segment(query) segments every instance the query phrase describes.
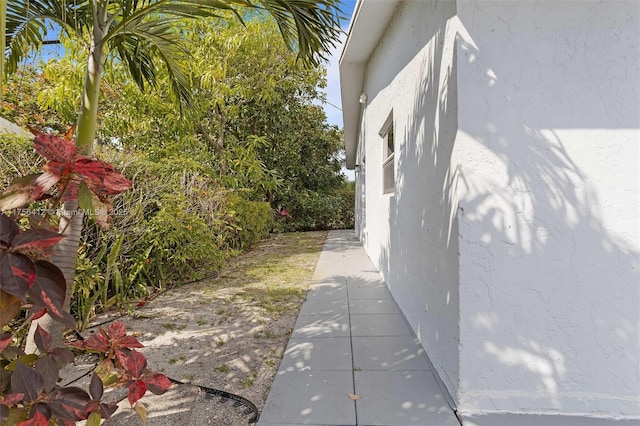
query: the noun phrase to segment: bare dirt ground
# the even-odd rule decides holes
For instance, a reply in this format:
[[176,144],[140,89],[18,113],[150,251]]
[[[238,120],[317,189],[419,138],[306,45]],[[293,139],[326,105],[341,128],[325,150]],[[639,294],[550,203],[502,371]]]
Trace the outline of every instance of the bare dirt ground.
[[[146,355],[150,368],[180,381],[228,391],[245,397],[262,409],[308,287],[327,232],[311,232],[274,235],[243,255],[231,260],[217,278],[204,280],[167,291],[127,316],[120,318],[145,346],[141,351]],[[228,400],[210,396],[194,386],[174,385],[165,395],[157,396],[147,393],[143,400],[148,410],[147,424],[151,426],[166,425],[176,426],[187,425],[246,425],[250,417],[243,407]],[[134,425],[143,423],[124,400],[120,404],[121,408],[105,425]],[[103,322],[108,319],[109,315],[96,318],[94,322]]]

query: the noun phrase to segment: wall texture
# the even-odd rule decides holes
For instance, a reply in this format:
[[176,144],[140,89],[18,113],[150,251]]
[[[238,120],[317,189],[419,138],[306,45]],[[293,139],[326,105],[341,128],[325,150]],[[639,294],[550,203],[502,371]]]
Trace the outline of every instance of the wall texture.
[[[592,425],[614,420],[640,421],[640,8],[638,1],[527,1],[409,1],[401,3],[366,65],[363,90],[369,98],[362,108],[357,161],[362,170],[357,174],[358,202],[357,232],[419,338],[467,425],[532,424]],[[394,194],[382,195],[383,140],[378,134],[390,113],[394,114],[396,187]]]
[[468,35],[460,38],[457,46],[459,127],[453,156],[458,166],[460,277],[460,371],[459,408],[463,413],[518,412],[581,414],[589,416],[640,416],[639,318],[640,304],[640,174],[640,65],[640,5],[636,2],[463,2],[458,3],[458,16]]
[[[362,113],[359,161],[361,165],[358,182],[361,190],[366,187],[366,195],[359,197],[359,207],[365,207],[357,226],[365,247],[378,266],[398,303],[418,336],[452,395],[456,394],[458,383],[458,242],[451,184],[453,175],[450,162],[456,130],[455,33],[448,28],[449,19],[455,15],[455,2],[408,2],[400,6],[367,64],[364,88],[369,100]],[[391,112],[394,118],[396,186],[395,193],[383,195],[382,182],[383,142],[379,132]]]

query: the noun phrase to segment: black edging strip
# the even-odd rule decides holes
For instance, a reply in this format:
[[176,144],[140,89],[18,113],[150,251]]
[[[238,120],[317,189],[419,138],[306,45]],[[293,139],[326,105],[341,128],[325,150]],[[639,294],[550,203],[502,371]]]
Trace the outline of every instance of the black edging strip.
[[225,391],[204,386],[190,383],[185,383],[175,379],[169,377],[170,381],[175,384],[196,386],[202,390],[206,393],[210,395],[214,395],[219,396],[223,398],[235,401],[239,404],[244,405],[247,409],[244,414],[253,414],[251,418],[248,420],[248,424],[257,423],[260,414],[258,408],[249,400],[241,396]]
[[[260,413],[255,404],[249,400],[243,397],[226,391],[208,387],[191,383],[187,383],[168,377],[171,382],[175,384],[194,386],[199,388],[207,394],[210,395],[215,395],[227,399],[235,401],[237,405],[242,405],[246,407],[244,414],[252,414],[251,418],[248,420],[248,424],[257,423]],[[90,370],[78,377],[67,383],[66,386],[70,385],[91,374],[96,369],[95,368]]]

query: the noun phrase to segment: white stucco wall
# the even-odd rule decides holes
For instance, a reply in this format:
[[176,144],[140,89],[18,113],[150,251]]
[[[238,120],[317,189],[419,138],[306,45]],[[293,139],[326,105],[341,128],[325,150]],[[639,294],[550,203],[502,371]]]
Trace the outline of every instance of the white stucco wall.
[[[380,269],[391,291],[422,343],[439,374],[452,394],[456,394],[458,383],[458,242],[451,184],[453,175],[450,160],[456,129],[455,33],[447,26],[455,11],[455,2],[420,1],[401,4],[366,66],[364,90],[369,100],[362,110],[358,162],[362,170],[358,173],[358,208],[365,211],[359,216],[356,227],[368,253]],[[383,140],[378,133],[392,111],[394,116],[396,185],[395,193],[384,195],[382,185]]]
[[576,414],[592,417],[640,417],[640,261],[640,65],[640,2],[460,1],[457,13],[469,36],[458,39],[458,130],[453,157],[458,164],[460,317],[460,385],[457,405],[462,413],[517,412]]
[[[414,1],[402,2],[366,64],[363,91],[369,97],[361,112],[357,165],[357,231],[452,396],[465,425],[603,425],[617,419],[640,421],[640,2],[631,1]],[[396,186],[395,194],[382,195],[382,140],[378,133],[390,112],[394,111]],[[517,418],[506,415],[551,415]]]

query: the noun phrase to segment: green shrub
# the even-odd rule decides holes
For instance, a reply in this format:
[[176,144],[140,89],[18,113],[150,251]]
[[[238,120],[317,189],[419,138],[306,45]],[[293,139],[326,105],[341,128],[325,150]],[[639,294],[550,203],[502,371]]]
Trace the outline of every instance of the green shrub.
[[166,196],[161,203],[159,211],[145,223],[146,233],[142,240],[142,246],[147,247],[150,273],[161,280],[172,283],[201,278],[208,272],[220,269],[224,255],[216,244],[214,236],[204,219],[198,215],[196,211],[192,211],[185,195],[177,193]]
[[27,138],[12,134],[4,133],[0,127],[0,190],[9,185],[15,178],[39,171],[42,164],[42,159],[35,151],[33,147],[33,142]]
[[[177,159],[160,163],[148,161],[142,154],[129,153],[124,154],[112,149],[102,148],[101,156],[123,171],[134,183],[133,188],[113,199],[114,212],[110,229],[102,229],[90,221],[86,225],[83,244],[86,249],[86,259],[104,272],[104,286],[92,285],[89,296],[85,292],[74,295],[74,306],[83,307],[88,303],[99,308],[120,305],[129,300],[137,300],[167,287],[200,278],[221,268],[223,260],[229,254],[224,248],[224,230],[229,191],[218,186],[215,180],[197,162]],[[92,281],[90,270],[86,264],[79,263],[76,272],[77,289],[84,289],[90,286],[85,284]],[[77,312],[84,319],[91,311],[84,315]]]
[[353,183],[345,182],[334,195],[316,192],[304,191],[289,195],[287,202],[282,203],[289,213],[288,217],[279,219],[285,231],[302,231],[336,229],[351,229],[354,225],[354,207],[355,187]]
[[241,193],[233,193],[229,198],[227,225],[228,232],[227,241],[228,247],[234,250],[244,250],[260,241],[268,236],[273,226],[273,213],[269,203],[265,202],[251,201],[246,200]]

